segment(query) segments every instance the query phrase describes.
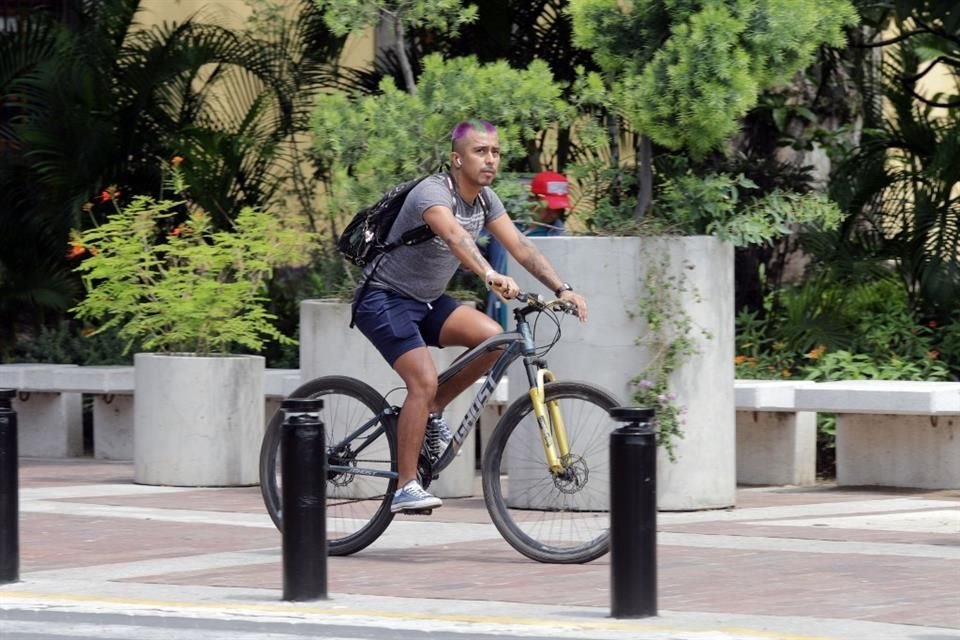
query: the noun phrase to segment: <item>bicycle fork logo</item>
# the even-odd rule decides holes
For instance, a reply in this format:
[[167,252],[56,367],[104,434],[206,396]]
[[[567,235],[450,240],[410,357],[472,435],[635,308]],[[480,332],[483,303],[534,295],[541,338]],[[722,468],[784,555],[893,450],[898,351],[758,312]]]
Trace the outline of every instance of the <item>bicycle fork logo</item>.
[[479,418],[484,405],[495,389],[497,383],[489,376],[485,378],[484,383],[467,412],[463,421],[453,436],[458,448],[462,445],[467,436]]

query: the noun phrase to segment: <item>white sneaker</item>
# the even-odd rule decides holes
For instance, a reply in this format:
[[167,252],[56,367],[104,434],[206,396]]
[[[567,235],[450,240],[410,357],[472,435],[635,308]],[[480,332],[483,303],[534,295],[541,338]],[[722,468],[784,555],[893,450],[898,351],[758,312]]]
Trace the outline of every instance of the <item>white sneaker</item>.
[[439,458],[449,445],[453,438],[452,432],[450,430],[444,417],[441,415],[430,414],[428,418],[424,440],[424,447],[427,453],[434,459]]
[[442,501],[438,498],[425,491],[417,480],[410,480],[401,488],[394,493],[391,505],[391,512],[395,513],[406,510],[427,509],[437,508],[442,506]]

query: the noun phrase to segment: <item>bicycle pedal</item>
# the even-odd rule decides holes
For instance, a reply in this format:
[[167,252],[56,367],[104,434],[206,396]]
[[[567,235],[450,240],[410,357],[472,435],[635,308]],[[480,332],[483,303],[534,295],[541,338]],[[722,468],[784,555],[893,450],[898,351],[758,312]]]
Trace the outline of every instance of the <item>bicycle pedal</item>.
[[400,511],[401,514],[409,515],[428,516],[432,515],[433,508],[424,508],[420,509],[405,509]]

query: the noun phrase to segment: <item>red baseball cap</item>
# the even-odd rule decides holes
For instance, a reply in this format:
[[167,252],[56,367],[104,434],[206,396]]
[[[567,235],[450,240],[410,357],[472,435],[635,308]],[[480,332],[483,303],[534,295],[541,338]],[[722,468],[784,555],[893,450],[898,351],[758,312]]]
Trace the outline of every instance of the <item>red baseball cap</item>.
[[559,173],[548,171],[537,173],[533,178],[530,187],[532,193],[545,200],[548,207],[552,209],[567,209],[571,208],[571,203],[568,195],[569,187],[567,178],[563,175]]

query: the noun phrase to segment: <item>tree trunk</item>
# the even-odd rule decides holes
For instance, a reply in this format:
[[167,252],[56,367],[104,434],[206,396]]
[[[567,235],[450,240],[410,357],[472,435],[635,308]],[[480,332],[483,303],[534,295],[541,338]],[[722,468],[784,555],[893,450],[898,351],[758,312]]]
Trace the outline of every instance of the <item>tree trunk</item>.
[[636,219],[640,220],[647,212],[652,204],[653,194],[652,159],[652,146],[649,138],[645,135],[640,137],[639,145],[637,151],[637,160],[638,182],[639,187],[637,204],[634,213]]
[[417,91],[411,65],[407,55],[404,29],[401,21],[394,16],[395,42],[395,46],[405,82],[407,92],[411,95],[416,95]]
[[[616,117],[612,112],[606,111],[604,117],[607,127],[608,141],[610,152],[610,163],[611,167],[619,168],[620,164],[620,144],[619,125]],[[611,204],[617,205],[621,202],[622,190],[622,182],[618,171],[615,178],[616,182],[611,194]]]

